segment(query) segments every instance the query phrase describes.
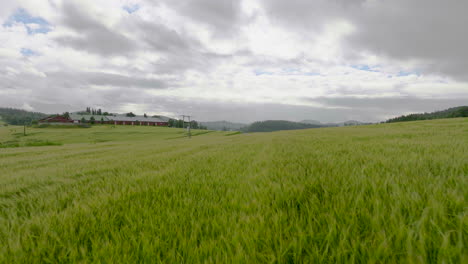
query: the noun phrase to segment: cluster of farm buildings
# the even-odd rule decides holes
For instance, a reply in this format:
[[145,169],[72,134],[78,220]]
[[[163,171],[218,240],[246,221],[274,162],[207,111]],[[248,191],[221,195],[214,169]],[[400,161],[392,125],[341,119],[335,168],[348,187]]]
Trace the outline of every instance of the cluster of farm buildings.
[[39,124],[74,124],[87,123],[102,124],[125,125],[155,126],[168,126],[169,117],[160,116],[156,117],[142,116],[130,116],[118,114],[104,115],[96,115],[75,113],[71,113],[67,115],[55,115],[39,120]]

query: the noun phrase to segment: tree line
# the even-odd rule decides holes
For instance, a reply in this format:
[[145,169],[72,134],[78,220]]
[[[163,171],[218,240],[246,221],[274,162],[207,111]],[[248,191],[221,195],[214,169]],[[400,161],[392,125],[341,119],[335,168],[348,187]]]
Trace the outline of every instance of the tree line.
[[406,115],[404,115],[390,119],[385,122],[389,123],[400,122],[410,121],[425,120],[438,119],[449,118],[464,117],[468,117],[468,106],[459,106],[461,107],[456,107],[430,113],[418,113]]
[[[180,128],[184,128],[188,127],[189,123],[188,121],[184,121],[180,119],[169,119],[168,122],[168,126],[171,127]],[[193,129],[202,129],[206,130],[207,128],[207,127],[200,124],[197,121],[193,120],[191,121],[190,122],[190,127]]]
[[36,112],[32,112],[18,109],[10,108],[0,108],[0,116],[2,120],[8,124],[13,125],[19,125],[30,124],[33,122],[43,118],[47,117],[47,115],[42,113]]
[[112,115],[111,113],[105,112],[101,112],[103,111],[99,108],[100,109],[95,109],[87,106],[85,111],[78,112],[78,114],[95,115],[101,115],[105,116]]
[[261,121],[255,122],[248,126],[241,128],[242,133],[243,132],[270,132],[284,130],[292,130],[301,129],[316,128],[323,127],[320,125],[314,124],[310,124],[280,120],[268,120],[266,121]]

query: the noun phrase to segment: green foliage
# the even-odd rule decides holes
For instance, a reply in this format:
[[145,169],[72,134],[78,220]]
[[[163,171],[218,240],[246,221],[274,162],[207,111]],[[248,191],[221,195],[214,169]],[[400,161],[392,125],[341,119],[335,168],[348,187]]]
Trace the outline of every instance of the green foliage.
[[415,114],[405,115],[387,120],[386,122],[388,123],[399,122],[410,121],[425,120],[440,119],[449,118],[464,117],[468,117],[468,106],[462,106],[458,107],[450,108],[446,110],[433,112],[431,113],[427,113]]
[[266,120],[268,121],[263,121],[255,122],[250,125],[246,127],[242,128],[242,131],[247,132],[270,132],[284,130],[294,130],[301,129],[316,128],[321,127],[320,125],[312,124],[299,123],[295,122],[280,120]]
[[[64,143],[57,146],[3,148],[0,153],[0,263],[465,263],[468,252],[468,164],[466,158],[468,151],[468,118],[406,123],[287,131],[229,136],[223,132],[212,132],[194,137],[170,139],[184,134],[184,129],[137,126],[95,126],[87,130],[41,129],[32,128],[27,137],[18,137],[19,144],[32,139]],[[13,141],[20,127],[0,127],[0,142]]]
[[168,125],[169,127],[182,128],[187,127],[184,124],[183,120],[179,119],[180,120],[173,119],[169,119],[168,121]]
[[169,119],[168,122],[168,127],[175,127],[175,121],[177,121],[173,119]]
[[36,121],[43,118],[47,117],[47,115],[42,113],[35,112],[31,112],[23,110],[10,108],[0,108],[0,116],[4,122],[5,122],[11,125],[20,125],[29,124],[33,121]]
[[91,116],[90,119],[90,124],[95,124],[95,120],[94,116]]
[[81,112],[77,112],[78,114],[93,115],[105,115],[103,116],[109,115],[108,111],[103,113],[101,109],[94,109],[90,107],[87,107],[86,110]]
[[[181,128],[188,127],[188,120],[184,125],[184,121],[182,120],[169,119],[168,122],[168,126],[171,127]],[[198,122],[194,120],[193,119],[190,123],[192,129],[202,129],[206,130],[206,127],[202,126],[200,126]]]
[[84,123],[79,123],[81,124],[43,124],[35,125],[32,127],[37,128],[59,128],[63,129],[78,128],[88,128],[92,127],[88,124]]
[[135,117],[136,115],[132,112],[130,112],[125,114],[127,115],[125,116],[130,117]]
[[190,123],[190,127],[193,129],[199,129],[199,126],[197,121],[192,120]]

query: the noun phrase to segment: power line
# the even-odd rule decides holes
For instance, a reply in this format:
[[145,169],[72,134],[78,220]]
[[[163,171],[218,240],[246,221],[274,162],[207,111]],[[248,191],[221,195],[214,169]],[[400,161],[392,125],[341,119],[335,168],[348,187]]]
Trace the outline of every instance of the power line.
[[185,126],[185,119],[187,116],[188,120],[188,137],[191,138],[191,117],[193,116],[185,115],[181,115],[183,119],[183,123]]

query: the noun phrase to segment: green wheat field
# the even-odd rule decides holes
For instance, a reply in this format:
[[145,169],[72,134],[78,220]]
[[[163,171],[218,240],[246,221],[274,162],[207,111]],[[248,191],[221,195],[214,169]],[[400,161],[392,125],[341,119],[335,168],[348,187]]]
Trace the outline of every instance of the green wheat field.
[[172,128],[97,125],[91,128],[28,128],[24,137],[22,127],[2,126],[0,132],[0,263],[288,263],[468,263],[468,118],[336,128],[326,128],[266,133],[243,134],[232,132],[196,131],[191,139],[185,138],[185,130]]

